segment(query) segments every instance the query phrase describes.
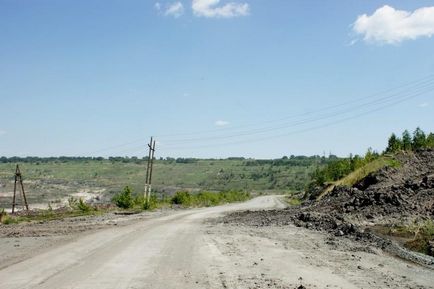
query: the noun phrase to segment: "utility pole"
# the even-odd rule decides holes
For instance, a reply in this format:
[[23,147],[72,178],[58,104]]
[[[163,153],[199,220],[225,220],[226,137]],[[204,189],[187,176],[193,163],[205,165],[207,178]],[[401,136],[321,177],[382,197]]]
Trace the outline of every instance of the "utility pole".
[[22,177],[19,167],[18,163],[16,166],[15,176],[14,189],[12,208],[12,213],[14,213],[16,205],[17,205],[16,200],[17,185],[18,181],[21,187],[21,202],[24,210],[24,206],[27,212],[29,211],[28,205],[25,193]]
[[147,162],[146,175],[145,184],[144,197],[145,201],[147,201],[148,191],[148,184],[149,176],[150,166],[151,150],[149,146],[150,146],[151,143],[152,145],[153,139],[151,136],[150,144],[149,145],[148,143],[149,150]]
[[149,142],[148,147],[149,151],[148,155],[147,166],[146,175],[145,188],[144,197],[146,202],[149,202],[151,194],[151,185],[153,168],[153,164],[155,149],[156,143],[151,136],[150,144]]

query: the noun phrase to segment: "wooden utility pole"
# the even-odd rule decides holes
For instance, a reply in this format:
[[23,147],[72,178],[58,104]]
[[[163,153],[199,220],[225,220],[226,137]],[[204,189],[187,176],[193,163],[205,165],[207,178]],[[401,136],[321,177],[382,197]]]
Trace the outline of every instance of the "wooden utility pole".
[[151,186],[153,167],[153,162],[155,149],[156,143],[151,136],[150,144],[149,142],[148,146],[149,150],[148,157],[146,175],[145,190],[144,195],[146,203],[147,202],[149,202],[151,194]]
[[153,142],[153,138],[151,137],[150,143],[149,145],[148,143],[149,150],[147,162],[146,176],[145,183],[144,197],[145,201],[147,201],[148,193],[148,186],[149,176],[150,166],[151,152],[150,145]]
[[29,210],[28,205],[25,193],[22,177],[19,167],[18,163],[16,166],[15,176],[14,189],[12,208],[12,213],[14,213],[16,205],[17,205],[16,201],[17,199],[16,195],[17,189],[17,183],[19,182],[21,189],[21,204],[23,205],[23,209],[25,208],[28,213]]

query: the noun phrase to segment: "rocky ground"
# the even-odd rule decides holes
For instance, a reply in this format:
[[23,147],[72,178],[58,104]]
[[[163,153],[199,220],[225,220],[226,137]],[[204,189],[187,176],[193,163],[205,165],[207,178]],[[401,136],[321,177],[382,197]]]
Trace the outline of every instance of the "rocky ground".
[[[235,288],[250,289],[272,288],[277,289],[359,289],[363,288],[378,289],[390,288],[399,289],[434,289],[434,275],[431,269],[395,258],[376,247],[368,244],[287,223],[264,226],[285,218],[281,215],[275,220],[265,212],[289,212],[279,196],[262,196],[246,202],[215,207],[125,215],[90,216],[38,223],[25,223],[0,226],[0,288],[16,289],[31,288],[91,288],[198,289],[208,288],[213,289]],[[257,210],[256,217],[252,219],[245,217]],[[239,212],[228,215],[233,219],[224,216],[231,212]],[[264,219],[264,223],[259,223],[260,219]]]
[[423,151],[404,153],[396,156],[401,165],[395,168],[386,167],[375,173],[369,175],[351,188],[343,187],[336,187],[327,195],[318,202],[310,205],[310,210],[320,212],[333,212],[337,214],[342,214],[351,219],[360,222],[390,223],[407,221],[410,222],[419,219],[434,219],[434,150],[423,150]]
[[251,289],[268,288],[290,289],[337,288],[392,288],[421,289],[434,288],[432,284],[432,270],[424,267],[394,258],[377,247],[355,241],[292,225],[272,226],[254,226],[238,223],[223,223],[213,220],[209,226],[207,238],[212,245],[221,253],[222,257],[231,260],[232,268],[220,271],[225,273],[220,276],[222,288],[247,288]]
[[[319,201],[308,203],[301,206],[287,208],[282,210],[233,212],[221,220],[224,223],[258,227],[294,225],[310,229],[326,231],[337,237],[344,236],[362,242],[366,248],[376,246],[396,255],[419,263],[434,268],[434,258],[426,255],[410,252],[397,243],[385,237],[374,233],[375,226],[394,226],[403,225],[430,220],[434,220],[434,150],[425,150],[414,153],[401,154],[397,156],[401,165],[395,169],[387,167],[367,177],[352,187],[336,187]],[[429,253],[433,252],[431,247]]]

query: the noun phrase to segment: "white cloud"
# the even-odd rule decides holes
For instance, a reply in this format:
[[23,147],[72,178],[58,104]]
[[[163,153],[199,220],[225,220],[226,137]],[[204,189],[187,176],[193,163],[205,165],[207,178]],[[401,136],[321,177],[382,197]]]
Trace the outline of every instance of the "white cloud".
[[7,133],[5,130],[1,130],[0,128],[0,136],[1,136]]
[[183,15],[184,11],[184,7],[182,3],[180,2],[175,2],[173,3],[168,5],[168,6],[164,14],[164,15],[168,16],[172,16],[176,18],[177,18]]
[[220,127],[229,125],[230,123],[227,121],[221,120],[217,120],[215,123],[215,125]]
[[419,107],[424,108],[429,106],[429,103],[425,102],[426,103],[422,103],[418,105]]
[[376,10],[371,16],[364,14],[359,16],[353,25],[353,31],[363,36],[363,40],[368,43],[391,44],[396,44],[406,40],[413,40],[422,37],[430,37],[434,35],[434,7],[423,7],[411,12],[403,10],[397,10],[394,8],[386,5]]
[[154,8],[158,11],[162,10],[161,9],[161,4],[158,2],[157,1],[154,5]]
[[245,16],[249,14],[249,4],[245,3],[237,3],[231,2],[220,6],[216,6],[220,3],[220,0],[192,0],[192,7],[194,15],[198,16],[207,17],[227,18],[241,16]]

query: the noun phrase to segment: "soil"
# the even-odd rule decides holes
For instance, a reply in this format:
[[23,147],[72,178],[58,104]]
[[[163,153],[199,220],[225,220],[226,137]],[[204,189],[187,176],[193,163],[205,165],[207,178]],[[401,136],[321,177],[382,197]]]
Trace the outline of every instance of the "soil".
[[[81,288],[109,288],[164,289],[168,288],[191,289],[211,289],[232,288],[255,289],[263,288],[286,289],[328,289],[393,288],[397,289],[434,288],[434,275],[430,269],[394,258],[374,247],[363,245],[348,238],[343,238],[292,225],[272,226],[251,226],[248,222],[231,224],[222,222],[224,214],[236,211],[256,210],[265,217],[264,210],[284,212],[285,205],[278,196],[262,196],[243,203],[205,208],[131,215],[112,215],[43,223],[37,224],[8,225],[8,229],[20,232],[16,237],[0,237],[0,288],[14,289]],[[72,231],[63,230],[55,231],[61,226],[73,226]],[[78,232],[82,223],[87,224],[88,231]],[[6,255],[17,258],[13,263]],[[105,223],[104,228],[92,227],[100,225]],[[34,225],[39,229],[29,230]],[[0,226],[2,232],[7,226]]]
[[0,224],[0,269],[4,268],[25,259],[30,255],[38,254],[52,249],[58,245],[73,241],[78,238],[88,234],[106,229],[128,226],[146,220],[171,214],[175,212],[174,210],[159,210],[161,211],[148,212],[126,216],[115,213],[109,213],[98,216],[89,216],[71,217],[58,220],[40,221],[25,222],[17,224],[7,225]]
[[396,168],[386,167],[375,173],[371,174],[352,187],[336,187],[328,194],[316,202],[308,202],[300,206],[292,207],[281,210],[235,212],[224,217],[221,221],[227,224],[245,225],[257,227],[278,226],[288,226],[293,224],[297,226],[315,230],[327,231],[334,236],[339,237],[345,236],[357,241],[361,241],[362,247],[368,248],[374,246],[406,259],[434,268],[434,257],[411,252],[402,247],[396,242],[374,233],[372,229],[378,226],[385,226],[404,225],[427,220],[434,220],[434,150],[422,150],[412,153],[404,153],[397,156],[401,165]]

